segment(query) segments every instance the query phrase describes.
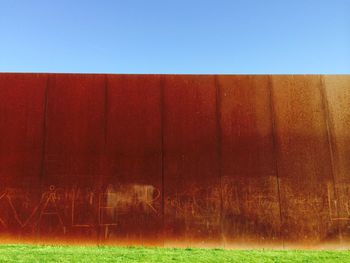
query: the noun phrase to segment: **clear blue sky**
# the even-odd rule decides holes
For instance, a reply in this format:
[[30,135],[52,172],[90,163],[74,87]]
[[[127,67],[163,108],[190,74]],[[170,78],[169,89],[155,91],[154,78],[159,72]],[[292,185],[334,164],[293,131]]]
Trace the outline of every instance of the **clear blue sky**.
[[226,0],[199,1],[191,0],[93,0],[0,0],[0,72],[66,72],[107,73],[270,73],[350,73],[350,0]]

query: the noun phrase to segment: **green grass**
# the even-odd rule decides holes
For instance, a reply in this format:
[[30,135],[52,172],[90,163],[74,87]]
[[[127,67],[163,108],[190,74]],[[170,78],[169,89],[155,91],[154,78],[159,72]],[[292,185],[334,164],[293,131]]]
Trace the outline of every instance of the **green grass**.
[[90,263],[99,262],[179,262],[183,263],[190,262],[192,263],[203,262],[292,262],[350,262],[350,251],[343,250],[335,251],[313,251],[291,250],[235,250],[213,249],[182,249],[160,248],[126,247],[118,247],[106,246],[102,247],[86,246],[49,246],[15,245],[0,245],[0,262],[86,262]]

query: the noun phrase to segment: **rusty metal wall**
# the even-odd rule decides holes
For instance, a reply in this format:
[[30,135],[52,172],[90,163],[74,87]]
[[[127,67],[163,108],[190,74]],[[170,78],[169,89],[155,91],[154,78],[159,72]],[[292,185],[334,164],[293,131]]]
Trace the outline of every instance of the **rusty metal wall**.
[[164,76],[162,82],[163,96],[163,164],[165,210],[164,216],[165,226],[165,238],[172,242],[187,244],[191,246],[199,242],[204,245],[221,243],[221,227],[220,223],[221,207],[221,198],[219,164],[217,115],[216,98],[216,84],[214,76]]
[[310,244],[336,238],[337,234],[335,226],[330,224],[327,200],[327,187],[333,183],[333,178],[329,147],[328,134],[322,89],[322,84],[320,76],[272,76],[272,103],[274,107],[274,112],[277,156],[277,168],[279,176],[281,211],[281,233],[286,243],[295,242]]
[[47,84],[48,76],[35,74],[30,75],[16,74],[0,74],[0,81],[0,154],[0,230],[3,236],[7,237],[11,237],[16,240],[23,236],[33,235],[36,236],[36,229],[32,225],[32,211],[36,209],[36,204],[40,201],[42,171],[44,152],[44,124],[45,92]]
[[276,153],[273,130],[273,114],[271,104],[271,93],[270,80],[268,76],[218,76],[218,84],[220,111],[222,165],[222,179],[221,184],[223,196],[223,215],[222,222],[223,226],[222,233],[227,243],[255,243],[262,246],[272,244],[281,245],[280,227],[281,223],[280,214],[277,171],[276,166]]
[[349,146],[350,140],[350,133],[349,129],[350,119],[350,75],[342,75],[344,76],[334,75],[322,77],[323,91],[325,93],[326,101],[325,101],[330,139],[330,144],[331,160],[333,168],[333,188],[329,188],[330,217],[331,219],[332,225],[337,225],[341,243],[345,244],[349,242],[350,236],[349,218],[350,214],[350,204],[349,200],[350,194],[350,150]]
[[156,75],[149,76],[145,75],[127,76],[109,75],[106,80],[106,154],[106,169],[102,179],[103,200],[101,200],[102,207],[100,225],[105,227],[102,239],[111,242],[116,242],[145,244],[149,243],[156,244],[162,244],[163,213],[162,204],[163,197],[162,168],[162,148],[161,95],[160,76]]
[[2,73],[0,80],[0,241],[78,242],[169,246],[276,247],[346,245],[350,237],[350,216],[349,207],[350,185],[350,152],[347,145],[350,140],[350,76],[290,75],[131,75],[77,74],[16,74]]

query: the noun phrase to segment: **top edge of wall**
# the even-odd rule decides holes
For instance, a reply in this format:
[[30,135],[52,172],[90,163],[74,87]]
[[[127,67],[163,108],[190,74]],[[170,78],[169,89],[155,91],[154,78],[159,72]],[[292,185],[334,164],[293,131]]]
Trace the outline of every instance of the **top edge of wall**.
[[0,72],[0,75],[34,75],[32,74],[39,75],[123,75],[128,75],[143,76],[147,75],[174,76],[350,76],[350,74],[233,74],[204,74],[206,73],[201,74],[197,74],[177,73],[164,73],[166,74],[160,73],[90,73],[62,72],[58,73],[52,72]]

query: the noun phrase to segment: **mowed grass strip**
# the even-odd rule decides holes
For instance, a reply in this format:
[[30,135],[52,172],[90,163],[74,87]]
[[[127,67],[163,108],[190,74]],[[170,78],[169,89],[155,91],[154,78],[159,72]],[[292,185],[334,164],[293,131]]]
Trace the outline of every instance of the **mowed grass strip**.
[[191,263],[204,262],[285,262],[350,262],[350,251],[346,250],[324,251],[326,250],[314,251],[292,250],[235,250],[213,249],[190,249],[154,248],[132,247],[122,247],[102,246],[98,247],[90,246],[45,246],[23,245],[0,245],[0,262],[86,262],[90,263],[99,262],[179,262],[184,263],[191,262]]

